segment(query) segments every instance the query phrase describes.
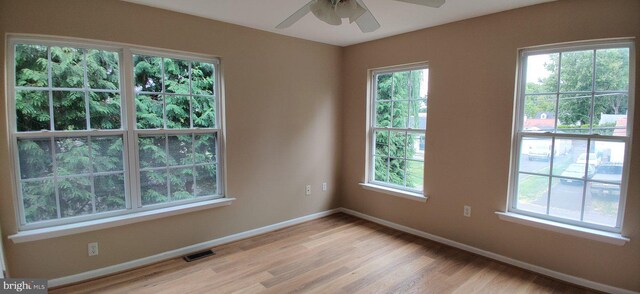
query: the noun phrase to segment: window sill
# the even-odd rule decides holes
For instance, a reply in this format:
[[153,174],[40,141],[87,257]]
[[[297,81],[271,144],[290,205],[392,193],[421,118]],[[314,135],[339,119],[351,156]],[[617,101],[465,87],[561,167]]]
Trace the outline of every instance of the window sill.
[[621,234],[585,228],[537,218],[509,212],[496,212],[496,213],[500,219],[511,222],[551,231],[559,233],[583,238],[615,245],[622,246],[631,240],[621,235]]
[[22,231],[8,237],[15,243],[21,243],[41,240],[105,229],[124,225],[152,220],[166,217],[218,207],[230,205],[236,198],[222,198],[212,200],[159,209],[128,214],[119,216],[100,219],[77,223],[46,228]]
[[359,183],[365,189],[374,191],[403,198],[421,202],[427,202],[428,197],[420,194],[392,188],[368,183]]

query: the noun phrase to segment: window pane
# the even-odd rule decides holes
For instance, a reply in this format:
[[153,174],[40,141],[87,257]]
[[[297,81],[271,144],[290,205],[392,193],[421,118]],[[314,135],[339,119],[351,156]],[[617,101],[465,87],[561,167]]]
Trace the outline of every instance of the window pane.
[[149,136],[139,137],[138,141],[139,149],[139,160],[140,168],[161,167],[165,167],[167,164],[166,143],[166,139],[164,135],[160,136]]
[[84,54],[84,50],[75,48],[65,47],[51,47],[51,70],[53,87],[72,88],[82,88],[84,85],[84,66],[83,62]]
[[43,180],[41,181],[34,181],[22,182],[22,194],[25,218],[27,223],[48,220],[57,218],[57,209],[55,191],[53,180]]
[[118,93],[96,92],[89,92],[90,100],[89,99],[90,118],[91,129],[121,129],[121,123],[120,96]]
[[426,82],[427,70],[416,70],[410,72],[410,96],[409,98],[414,100],[421,99],[426,99],[426,88],[422,84]]
[[388,162],[389,158],[385,157],[374,156],[374,179],[375,181],[379,181],[386,182],[388,179],[388,171],[389,167]]
[[561,179],[553,178],[550,196],[549,216],[550,215],[567,219],[580,220],[581,216],[582,199],[584,186],[584,181],[580,180],[575,180]]
[[163,58],[164,62],[165,86],[165,91],[168,93],[172,93],[189,94],[189,62],[181,60],[168,58]]
[[393,100],[406,100],[410,99],[409,83],[410,71],[404,71],[402,72],[397,72],[393,73]]
[[558,125],[558,132],[576,134],[582,134],[589,133],[592,95],[588,94],[564,94],[559,96],[558,117],[559,118]]
[[591,91],[593,84],[593,51],[589,50],[587,51],[583,51],[563,52],[561,58],[560,81],[560,92],[583,91]]
[[587,188],[587,197],[585,203],[584,221],[591,223],[603,225],[612,227],[616,226],[617,222],[620,204],[620,197],[621,185],[609,184],[594,182],[589,182]]
[[21,178],[24,179],[51,176],[53,172],[52,159],[51,142],[49,138],[45,138],[43,139],[19,139],[18,142],[20,169]]
[[138,92],[142,91],[147,92],[162,92],[162,58],[140,55],[133,55],[135,82],[135,90]]
[[165,202],[169,200],[167,193],[168,189],[167,182],[167,170],[161,170],[159,171],[140,171],[140,183],[142,204],[147,205]]
[[15,48],[15,70],[16,86],[43,87],[48,87],[48,54],[46,46],[34,45],[18,44]]
[[427,119],[427,100],[415,100],[409,102],[409,128],[420,129],[426,129]]
[[196,96],[192,98],[193,119],[193,127],[206,128],[215,128],[216,126],[215,122],[216,118],[215,113],[215,99],[212,97],[206,97]]
[[65,131],[66,130],[86,130],[87,125],[86,122],[86,113],[84,93],[79,91],[67,92],[69,91],[53,91],[54,122],[55,130]]
[[186,135],[184,136],[168,136],[169,163],[170,166],[193,164],[192,135]]
[[627,136],[627,124],[628,102],[628,95],[624,94],[603,94],[594,96],[594,107],[593,132],[598,134],[610,136]]
[[392,131],[390,133],[390,145],[389,147],[390,157],[403,158],[405,157],[406,143],[406,136],[404,132],[400,132]]
[[414,189],[421,190],[423,189],[424,175],[424,162],[418,161],[409,160],[407,163],[407,187]]
[[192,92],[193,94],[208,95],[214,95],[214,66],[213,64],[197,62],[193,62],[192,65],[191,74]]
[[93,196],[91,192],[91,184],[90,177],[72,177],[70,178],[63,178],[57,180],[60,198],[61,214],[62,217],[70,217],[92,213],[93,209]]
[[593,161],[589,159],[590,162],[595,163],[591,166],[595,166],[593,173],[592,180],[602,181],[616,183],[621,183],[625,153],[625,142],[601,141],[591,141],[591,151],[595,158]]
[[531,132],[539,131],[544,132],[549,131],[553,131],[555,127],[556,103],[556,95],[527,95],[524,99],[524,109],[523,130]]
[[119,81],[120,77],[119,72],[119,58],[118,53],[93,49],[87,51],[87,66],[88,86],[93,89],[100,89],[115,90],[119,89]]
[[620,90],[625,91],[629,89],[629,48],[616,48],[614,49],[601,49],[596,51],[596,91],[607,91]]
[[173,129],[182,128],[190,128],[190,100],[188,96],[180,96],[166,95],[166,110],[167,128]]
[[[561,170],[560,176],[568,178],[569,179],[562,179],[562,183],[569,183],[578,182],[578,178],[580,180],[588,179],[593,176],[591,167],[590,166],[587,174],[585,163],[571,163]],[[585,174],[587,175],[585,178]]]
[[169,169],[170,182],[171,198],[172,201],[188,199],[194,197],[193,168],[180,168],[178,169]]
[[558,91],[557,78],[559,54],[555,53],[553,54],[532,55],[527,57],[526,88],[524,92],[528,94],[541,93],[554,93]]
[[90,162],[88,144],[87,138],[56,138],[54,142],[56,147],[55,151],[56,155],[56,163],[57,169],[56,171],[57,175],[71,175],[89,173],[91,164]]
[[195,135],[194,150],[195,148],[195,164],[204,163],[216,162],[216,154],[217,134],[206,134],[204,135]]
[[517,201],[516,205],[517,209],[538,213],[546,214],[548,194],[549,177],[545,176],[530,175],[524,174],[519,174],[518,179]]
[[376,91],[377,91],[375,99],[378,100],[390,100],[391,98],[392,86],[392,74],[377,74],[376,77],[377,87]]
[[412,133],[408,133],[407,142],[408,142],[407,151],[407,158],[417,160],[424,161],[425,144],[426,142],[424,134]]
[[407,126],[409,115],[409,101],[394,101],[393,104],[393,127],[400,128],[406,128]]
[[124,171],[123,164],[123,141],[121,136],[111,136],[109,137],[93,137],[91,138],[93,169],[94,172]]
[[375,131],[375,146],[374,155],[384,156],[388,156],[389,144],[389,132],[387,131]]
[[378,127],[390,127],[391,125],[391,102],[377,102],[376,105],[376,121],[375,126]]
[[551,147],[552,143],[551,138],[541,137],[523,137],[520,149],[519,171],[526,172],[544,174],[549,174],[550,170]]
[[[586,140],[578,139],[564,139],[556,138],[554,148],[553,175],[562,175],[567,172],[570,165],[575,163],[582,164],[582,169],[584,170],[586,162],[587,142]],[[564,175],[567,176],[571,176],[570,173]],[[593,157],[590,161],[595,160]]]
[[205,166],[199,166],[195,168],[196,172],[196,181],[195,196],[209,196],[217,194],[217,190],[216,165],[207,165]]
[[94,180],[95,198],[96,196],[96,212],[104,212],[124,209],[126,208],[125,191],[125,183],[123,174],[114,174],[112,175],[106,175],[96,176]]
[[18,90],[16,93],[16,113],[17,131],[31,131],[50,130],[49,92],[41,91],[26,91]]
[[137,128],[140,129],[148,129],[163,128],[164,124],[163,105],[164,104],[162,96],[158,95],[136,95],[136,106]]
[[393,184],[404,186],[405,184],[405,169],[406,161],[403,159],[396,159],[392,158],[390,159],[389,168],[389,182]]

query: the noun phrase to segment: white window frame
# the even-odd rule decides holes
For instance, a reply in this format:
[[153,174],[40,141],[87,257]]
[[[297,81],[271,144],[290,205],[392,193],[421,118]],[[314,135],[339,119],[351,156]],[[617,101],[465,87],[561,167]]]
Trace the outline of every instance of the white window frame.
[[[423,134],[425,137],[425,145],[427,140],[427,126],[425,129],[388,127],[376,127],[376,122],[377,80],[376,76],[380,74],[385,74],[416,70],[429,70],[428,62],[419,63],[381,68],[369,70],[369,91],[367,99],[368,105],[367,125],[366,168],[365,175],[366,183],[361,184],[363,188],[383,193],[424,202],[426,200],[424,184],[422,190],[405,187],[375,180],[375,161],[374,157],[375,143],[375,131],[395,131],[409,133]],[[425,157],[423,160],[423,174],[426,169],[426,146],[425,148]],[[427,105],[430,98],[427,92]],[[405,182],[406,180],[406,170],[407,168],[405,164]],[[426,79],[430,79],[430,72]],[[405,160],[407,160],[405,151]],[[405,138],[405,146],[407,146]]]
[[[635,45],[633,39],[609,39],[542,46],[522,49],[519,51],[518,62],[516,105],[514,115],[514,124],[512,136],[511,166],[508,193],[508,212],[536,219],[558,223],[558,226],[566,225],[573,226],[578,230],[583,228],[612,233],[620,233],[622,228],[626,202],[629,177],[630,160],[632,147],[633,121],[635,94]],[[524,120],[524,104],[526,85],[527,57],[533,55],[568,52],[573,51],[607,49],[612,48],[629,48],[629,78],[627,126],[627,136],[610,136],[594,134],[574,134],[547,132],[532,132],[523,130]],[[587,141],[587,160],[593,140],[623,142],[625,147],[623,171],[620,186],[620,193],[619,208],[616,222],[616,226],[612,227],[568,219],[517,209],[517,196],[519,168],[522,138],[526,136],[550,138],[552,142],[552,148],[554,148],[556,138],[563,139],[582,139]],[[593,85],[589,95],[594,96],[603,92],[610,93],[607,91],[596,91],[595,86],[596,73],[595,68],[596,61],[593,60]],[[548,94],[556,96],[556,102],[561,92],[559,86],[556,91]],[[583,199],[581,215],[584,215],[585,200]],[[551,175],[551,170],[549,178],[563,178],[559,175]],[[594,115],[592,108],[590,120],[593,120]],[[553,166],[553,155],[550,160],[550,166]],[[556,103],[556,119],[558,111],[558,104]],[[625,91],[609,91],[613,93],[623,92]],[[559,70],[561,70],[561,58],[560,63]],[[542,95],[546,93],[538,93]]]
[[[73,38],[33,35],[9,35],[7,45],[7,88],[10,150],[13,166],[11,170],[13,179],[14,205],[19,232],[54,230],[58,227],[81,227],[85,223],[92,227],[101,220],[117,222],[139,215],[144,219],[149,219],[149,214],[156,210],[160,214],[167,214],[167,209],[171,209],[171,215],[175,214],[175,210],[184,207],[185,212],[194,211],[194,206],[200,203],[204,206],[217,206],[214,200],[220,200],[221,205],[228,205],[233,198],[226,198],[225,182],[225,159],[224,96],[222,82],[221,62],[219,57],[194,53],[153,48],[120,43]],[[16,123],[15,48],[16,44],[28,44],[48,46],[64,46],[76,48],[106,50],[118,53],[120,74],[119,79],[119,91],[121,99],[121,128],[113,130],[57,131],[53,130],[46,131],[18,132]],[[17,141],[21,138],[88,137],[120,134],[123,139],[123,164],[125,184],[126,209],[27,223],[24,213],[24,204],[22,196],[19,156]],[[133,55],[138,54],[210,63],[214,64],[215,79],[214,92],[216,112],[216,128],[164,129],[136,129],[136,122]],[[142,206],[141,202],[138,145],[137,135],[161,135],[212,134],[217,133],[218,140],[216,145],[217,195],[196,198]],[[37,87],[37,90],[51,90],[53,85],[50,80],[48,87]]]

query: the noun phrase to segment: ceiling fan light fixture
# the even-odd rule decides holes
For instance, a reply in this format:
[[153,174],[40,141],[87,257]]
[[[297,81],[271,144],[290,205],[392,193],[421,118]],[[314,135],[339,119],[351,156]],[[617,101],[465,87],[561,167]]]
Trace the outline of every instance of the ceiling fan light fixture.
[[349,18],[349,22],[352,23],[355,21],[367,11],[359,4],[354,0],[344,0],[339,2],[336,6],[336,13],[338,17],[343,18]]
[[324,22],[331,25],[341,25],[343,20],[337,15],[333,5],[330,1],[324,0],[316,0],[310,7],[311,12],[319,19]]

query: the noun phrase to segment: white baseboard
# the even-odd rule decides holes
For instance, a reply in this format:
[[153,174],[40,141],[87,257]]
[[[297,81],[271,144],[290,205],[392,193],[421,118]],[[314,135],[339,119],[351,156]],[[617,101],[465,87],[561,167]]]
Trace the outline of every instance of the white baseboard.
[[144,266],[174,258],[198,251],[209,249],[213,247],[266,233],[287,227],[327,216],[341,211],[339,209],[334,209],[308,215],[259,228],[239,233],[216,239],[173,250],[150,256],[118,264],[81,273],[73,275],[52,279],[48,281],[48,287],[56,287],[80,282],[105,276],[110,275]]
[[344,208],[338,208],[339,211],[356,217],[417,236],[463,250],[524,269],[570,283],[601,291],[608,293],[633,294],[637,294],[640,292],[635,292],[630,290],[619,288],[570,275],[551,270],[546,268],[534,265],[481,249],[438,236],[385,220],[352,210]]

